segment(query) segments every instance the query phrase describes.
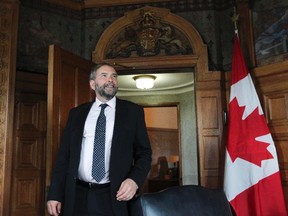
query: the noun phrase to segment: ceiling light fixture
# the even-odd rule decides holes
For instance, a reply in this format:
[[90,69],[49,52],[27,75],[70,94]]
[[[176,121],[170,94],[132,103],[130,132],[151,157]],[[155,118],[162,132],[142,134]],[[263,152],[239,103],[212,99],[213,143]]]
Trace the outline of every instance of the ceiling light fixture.
[[136,83],[136,87],[139,89],[149,89],[153,88],[154,84],[154,80],[156,79],[156,76],[150,75],[137,75],[139,76],[134,76],[133,79],[134,79]]

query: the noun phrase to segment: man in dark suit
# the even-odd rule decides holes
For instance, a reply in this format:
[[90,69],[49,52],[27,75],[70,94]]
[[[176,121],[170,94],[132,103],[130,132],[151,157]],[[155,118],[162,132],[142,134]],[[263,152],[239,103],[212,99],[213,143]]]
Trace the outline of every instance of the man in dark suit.
[[[117,73],[111,65],[106,64],[102,64],[94,67],[91,72],[90,77],[90,87],[96,92],[96,98],[94,102],[90,102],[71,109],[65,129],[62,136],[57,161],[52,174],[51,184],[48,194],[47,208],[50,215],[56,216],[60,215],[69,216],[128,216],[127,202],[133,198],[144,182],[151,165],[151,155],[152,153],[146,127],[143,108],[137,104],[114,97],[118,88]],[[105,148],[105,171],[101,180],[96,180],[92,175],[92,170],[93,158],[95,154],[94,149],[94,142],[96,122],[101,110],[100,104],[108,104],[104,111],[106,119]]]

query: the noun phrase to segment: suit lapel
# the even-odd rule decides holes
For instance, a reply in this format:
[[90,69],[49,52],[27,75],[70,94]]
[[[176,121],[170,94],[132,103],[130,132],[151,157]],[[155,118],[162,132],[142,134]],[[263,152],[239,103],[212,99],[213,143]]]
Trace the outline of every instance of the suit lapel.
[[76,137],[80,138],[76,140],[78,140],[77,143],[78,148],[82,147],[81,146],[82,140],[86,119],[90,110],[92,106],[93,102],[90,102],[92,103],[88,103],[85,107],[84,105],[80,111],[79,109],[79,114],[77,120],[77,130],[75,132],[78,134],[74,137]]
[[116,109],[115,118],[114,129],[112,143],[112,147],[116,142],[117,138],[121,130],[121,128],[123,124],[125,121],[125,117],[127,117],[127,115],[125,113],[126,107],[125,109],[125,104],[120,99],[116,98]]
[[83,109],[80,110],[79,120],[79,124],[82,128],[82,132],[83,132],[86,119],[91,108],[94,102],[91,102],[86,105],[88,106],[84,106]]

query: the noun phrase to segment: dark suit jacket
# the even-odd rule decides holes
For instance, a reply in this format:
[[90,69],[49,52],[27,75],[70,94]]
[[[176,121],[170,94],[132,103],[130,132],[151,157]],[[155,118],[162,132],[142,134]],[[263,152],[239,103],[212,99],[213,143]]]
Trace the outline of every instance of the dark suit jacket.
[[[151,166],[151,148],[146,128],[144,116],[144,111],[142,107],[129,101],[121,100],[116,98],[116,107],[115,122],[111,149],[110,170],[111,192],[113,209],[116,216],[124,216],[128,215],[127,210],[127,202],[123,201],[120,202],[116,200],[116,193],[120,186],[121,182],[127,178],[133,179],[139,187],[143,184]],[[94,102],[90,102],[71,109],[66,126],[62,136],[57,160],[52,174],[51,185],[48,194],[48,200],[56,200],[62,202],[62,211],[65,216],[71,216],[73,211],[75,195],[76,180],[78,173],[78,168],[79,164],[82,139],[85,121],[93,103]]]

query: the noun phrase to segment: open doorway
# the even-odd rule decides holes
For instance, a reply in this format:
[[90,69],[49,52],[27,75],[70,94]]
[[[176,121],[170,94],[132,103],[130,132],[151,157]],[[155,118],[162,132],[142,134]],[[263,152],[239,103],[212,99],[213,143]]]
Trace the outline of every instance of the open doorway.
[[148,107],[144,107],[145,117],[148,133],[150,140],[153,154],[152,155],[152,165],[150,173],[149,173],[145,187],[145,192],[155,192],[172,186],[176,186],[180,184],[181,175],[180,170],[180,151],[180,142],[179,123],[179,119],[178,104],[172,105],[158,106]]
[[[149,138],[153,141],[154,137],[163,137],[170,140],[173,143],[177,143],[173,140],[177,137],[178,145],[175,145],[177,150],[176,153],[173,149],[171,155],[179,155],[179,184],[183,185],[194,184],[198,184],[198,165],[197,146],[196,113],[196,107],[194,85],[194,77],[193,68],[183,68],[176,73],[159,73],[162,77],[158,77],[158,73],[153,74],[157,77],[153,89],[145,90],[136,89],[135,85],[135,81],[131,71],[129,75],[118,75],[119,87],[117,95],[120,99],[129,100],[144,107],[147,124],[149,134],[154,135]],[[164,150],[158,147],[165,147],[168,142],[162,141],[153,152],[153,165],[155,165],[156,162],[161,154],[157,155],[157,151],[161,151],[165,152],[166,159],[169,160],[169,154]],[[151,178],[157,176],[157,167],[153,166],[152,169],[148,178]],[[168,137],[175,132],[176,130],[179,135],[173,135],[173,139]],[[165,109],[172,109],[172,112],[164,112]],[[146,183],[144,189],[148,189]],[[146,112],[151,109],[151,113]],[[160,133],[166,134],[160,136]],[[168,165],[172,165],[168,161]]]

